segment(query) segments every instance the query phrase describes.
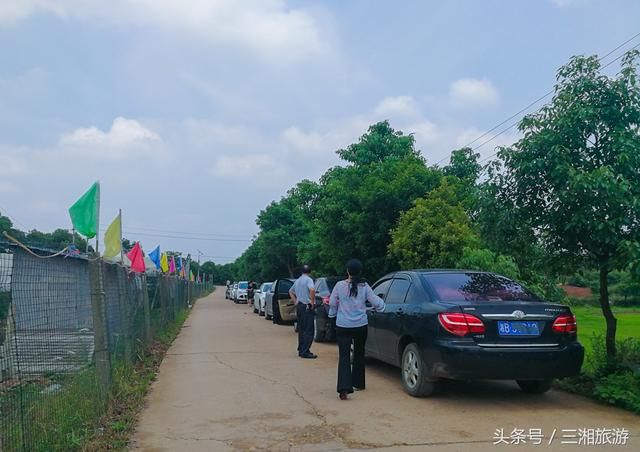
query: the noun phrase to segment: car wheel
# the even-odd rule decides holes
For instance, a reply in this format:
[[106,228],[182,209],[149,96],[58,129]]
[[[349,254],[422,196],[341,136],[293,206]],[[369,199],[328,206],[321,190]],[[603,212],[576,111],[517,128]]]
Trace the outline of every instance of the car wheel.
[[316,317],[314,324],[315,330],[315,334],[314,341],[317,342],[325,342],[326,340],[326,334],[325,323],[324,319]]
[[534,394],[541,394],[546,392],[551,389],[553,379],[545,379],[543,380],[515,380],[523,392]]
[[417,346],[415,343],[411,343],[403,350],[401,365],[401,376],[403,387],[407,393],[415,397],[423,397],[431,395],[435,389],[435,382],[429,379],[427,367]]
[[280,306],[275,303],[274,302],[273,308],[272,319],[274,324],[278,324],[278,325],[282,323],[282,319],[280,313],[279,307]]
[[259,311],[255,306],[255,303],[253,306],[253,311],[256,315],[257,313],[258,315]]
[[272,320],[272,316],[268,314],[265,311],[265,320]]

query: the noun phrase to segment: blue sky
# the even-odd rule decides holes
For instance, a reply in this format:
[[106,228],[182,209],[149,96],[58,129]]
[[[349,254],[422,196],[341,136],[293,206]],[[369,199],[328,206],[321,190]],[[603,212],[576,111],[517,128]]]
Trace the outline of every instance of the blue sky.
[[[604,54],[640,31],[640,3],[630,0],[409,1],[197,0],[112,0],[108,2],[73,0],[0,0],[0,211],[11,216],[20,228],[47,230],[71,226],[65,209],[97,178],[102,182],[102,221],[104,228],[122,207],[126,237],[140,241],[147,250],[155,246],[214,257],[217,262],[228,262],[241,253],[257,230],[254,217],[269,201],[277,199],[302,178],[315,179],[338,161],[334,151],[353,142],[375,121],[388,118],[394,127],[415,135],[418,148],[434,164],[552,88],[555,71],[574,54]],[[492,154],[496,145],[510,143],[518,137],[512,129],[478,150],[484,157]],[[176,238],[176,231],[187,232],[190,239]]]

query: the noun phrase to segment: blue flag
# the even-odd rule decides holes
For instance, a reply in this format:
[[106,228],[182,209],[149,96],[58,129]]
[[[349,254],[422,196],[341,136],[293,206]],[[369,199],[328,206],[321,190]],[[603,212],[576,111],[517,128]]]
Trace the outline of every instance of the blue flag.
[[182,270],[183,264],[182,258],[183,257],[179,256],[177,261],[176,262],[176,267],[179,274],[181,270]]
[[160,269],[160,258],[161,260],[160,251],[160,246],[158,245],[154,250],[150,252],[148,256],[149,256],[150,260],[154,263],[157,269]]

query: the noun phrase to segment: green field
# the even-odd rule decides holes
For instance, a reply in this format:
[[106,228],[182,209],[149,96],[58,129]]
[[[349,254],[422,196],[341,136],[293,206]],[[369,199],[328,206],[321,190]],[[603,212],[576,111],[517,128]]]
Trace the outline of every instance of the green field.
[[[578,338],[585,348],[588,356],[592,347],[591,338],[595,335],[600,335],[604,337],[606,329],[605,319],[599,307],[588,307],[572,307],[571,310],[575,314],[578,325]],[[640,308],[614,308],[614,315],[618,319],[616,339],[621,340],[629,337],[640,338]]]

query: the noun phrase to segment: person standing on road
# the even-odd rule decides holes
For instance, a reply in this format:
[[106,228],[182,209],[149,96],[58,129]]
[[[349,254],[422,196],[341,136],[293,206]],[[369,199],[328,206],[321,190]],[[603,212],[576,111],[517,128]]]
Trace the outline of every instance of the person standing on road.
[[294,283],[289,292],[289,294],[294,302],[296,307],[296,313],[298,325],[298,353],[299,357],[309,359],[314,359],[318,357],[309,350],[313,342],[314,330],[315,287],[313,281],[309,275],[311,271],[309,265],[304,265],[302,269],[302,274]]
[[[368,332],[368,322],[365,302],[369,302],[374,310],[381,312],[386,308],[383,300],[375,294],[369,285],[361,279],[362,263],[356,259],[351,259],[347,264],[348,279],[337,282],[330,296],[328,318],[336,318],[336,337],[339,349],[339,357],[337,383],[337,391],[341,400],[347,400],[347,395],[356,390],[365,390],[365,373],[364,350]],[[353,343],[353,363],[351,363],[351,347]]]

